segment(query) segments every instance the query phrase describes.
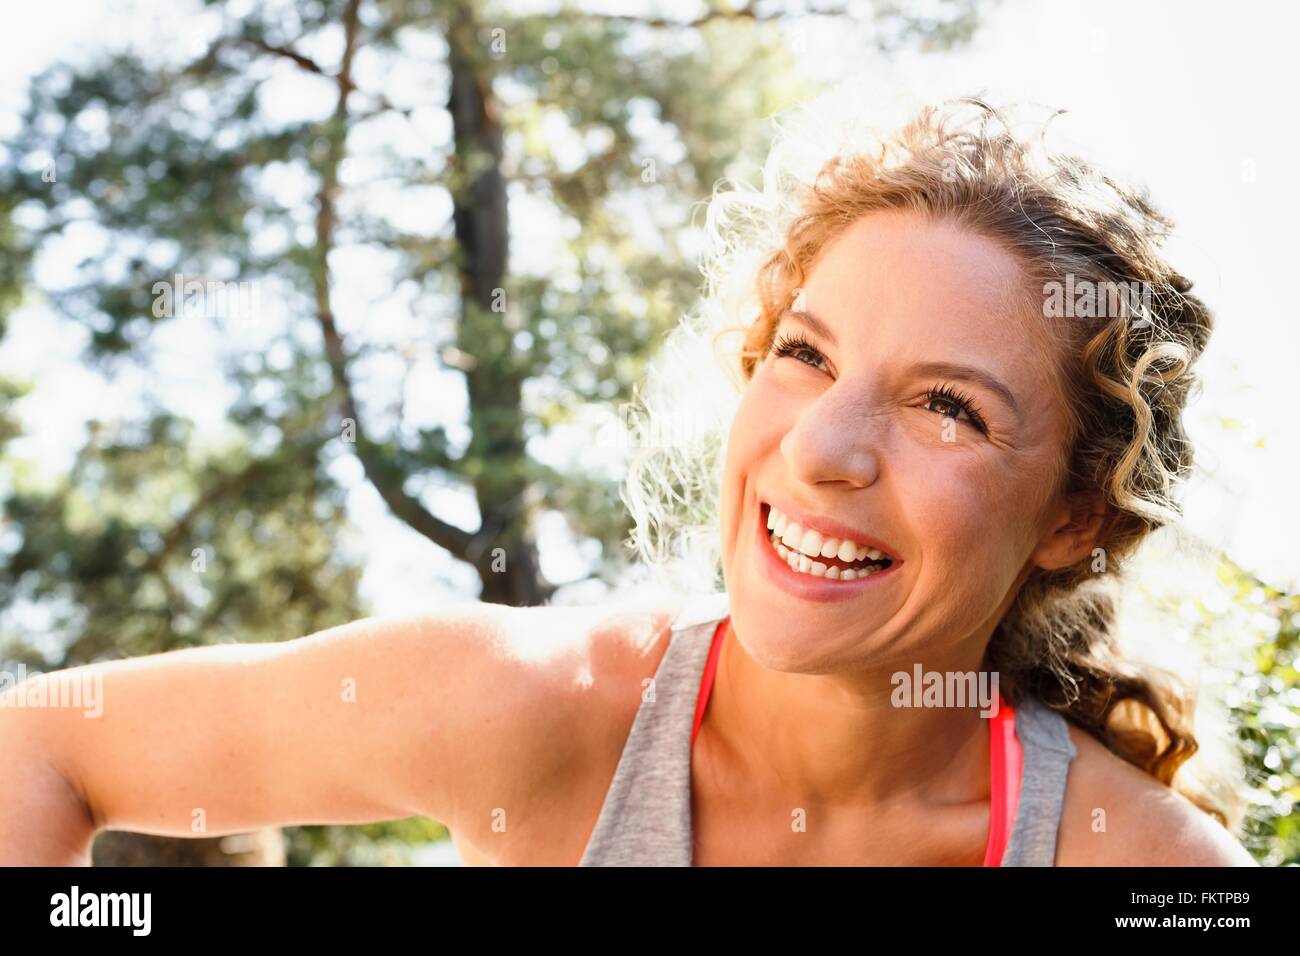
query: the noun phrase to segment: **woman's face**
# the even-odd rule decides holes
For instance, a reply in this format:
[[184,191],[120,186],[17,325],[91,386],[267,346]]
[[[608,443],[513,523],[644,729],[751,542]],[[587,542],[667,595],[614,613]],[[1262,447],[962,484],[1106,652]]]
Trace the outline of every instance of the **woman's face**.
[[[824,249],[776,331],[777,345],[749,380],[729,435],[722,495],[724,569],[736,631],[750,655],[772,669],[816,674],[891,660],[920,661],[918,649],[957,648],[989,635],[1031,564],[1061,565],[1063,512],[1055,493],[1067,426],[1050,331],[1027,301],[1025,281],[1013,256],[993,241],[910,212],[891,211],[862,217]],[[794,570],[769,541],[769,508],[780,510],[787,544],[816,554]],[[830,566],[864,568],[859,557],[869,546],[893,558],[881,572],[853,575],[829,571]]]

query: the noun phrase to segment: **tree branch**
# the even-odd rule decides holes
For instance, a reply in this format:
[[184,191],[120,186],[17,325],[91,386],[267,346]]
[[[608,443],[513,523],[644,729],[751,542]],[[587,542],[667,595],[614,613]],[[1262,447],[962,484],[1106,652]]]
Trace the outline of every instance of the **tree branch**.
[[236,44],[247,46],[292,61],[305,71],[328,78],[331,74],[311,58],[287,46],[272,44],[260,37],[227,35],[216,38],[202,56],[179,71],[179,75],[186,76],[203,73],[214,64],[223,49]]
[[345,44],[339,72],[335,78],[338,91],[335,108],[328,124],[329,151],[321,170],[321,182],[317,197],[316,248],[311,273],[318,320],[334,385],[341,397],[342,413],[355,427],[355,449],[366,476],[396,517],[433,542],[464,561],[476,536],[434,516],[414,497],[406,493],[402,486],[402,476],[388,468],[378,447],[369,439],[360,415],[349,373],[349,357],[333,315],[328,256],[333,247],[337,218],[336,201],[339,169],[343,156],[347,133],[348,99],[353,90],[352,65],[357,43],[360,0],[350,0],[343,17]]
[[160,548],[150,556],[140,569],[142,573],[156,572],[165,577],[161,565],[188,532],[194,521],[205,509],[223,497],[248,485],[261,474],[270,472],[270,463],[265,460],[259,459],[252,462],[244,469],[221,477],[212,485],[202,492],[190,507],[165,533]]
[[310,58],[288,47],[272,44],[259,37],[240,37],[241,42],[245,43],[265,52],[289,59],[305,70],[323,76],[328,76],[328,72]]

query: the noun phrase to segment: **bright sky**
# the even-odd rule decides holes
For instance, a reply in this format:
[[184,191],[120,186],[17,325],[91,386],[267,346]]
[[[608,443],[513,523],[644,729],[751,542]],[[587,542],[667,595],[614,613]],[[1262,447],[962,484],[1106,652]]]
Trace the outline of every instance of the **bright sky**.
[[[1172,256],[1218,313],[1218,324],[1204,366],[1207,384],[1191,418],[1201,472],[1187,498],[1188,526],[1273,583],[1294,588],[1300,583],[1300,505],[1292,490],[1300,469],[1290,378],[1300,357],[1300,325],[1294,300],[1277,288],[1298,251],[1293,232],[1300,210],[1291,167],[1300,147],[1293,93],[1300,88],[1300,67],[1291,48],[1298,18],[1293,4],[1278,2],[1228,8],[1211,2],[1036,2],[1008,0],[993,11],[971,49],[955,54],[907,55],[886,68],[844,42],[845,31],[812,21],[789,35],[811,74],[830,79],[858,73],[883,97],[943,95],[982,91],[1068,108],[1071,116],[1056,132],[1071,132],[1081,151],[1147,183],[1155,200],[1178,224],[1180,235]],[[6,30],[0,33],[0,135],[10,135],[28,77],[52,61],[152,30],[157,42],[186,43],[185,20],[170,0],[120,2],[107,14],[95,0],[56,0],[38,7],[25,4],[6,11]],[[35,377],[39,390],[19,407],[35,436],[20,449],[56,474],[80,440],[85,419],[108,409],[126,409],[124,382],[108,383],[79,367],[76,335],[51,335],[49,311],[34,297],[0,351],[0,372]],[[356,491],[349,499],[368,554],[364,588],[377,613],[399,613],[475,593],[474,575],[392,519],[353,469]],[[222,345],[202,329],[179,327],[161,336],[169,361],[160,385],[175,407],[219,426],[221,381],[212,353]],[[544,570],[559,581],[578,575],[583,560],[554,522],[542,530]],[[471,528],[477,520],[471,505],[443,499],[440,513]],[[429,377],[423,393],[447,389]]]

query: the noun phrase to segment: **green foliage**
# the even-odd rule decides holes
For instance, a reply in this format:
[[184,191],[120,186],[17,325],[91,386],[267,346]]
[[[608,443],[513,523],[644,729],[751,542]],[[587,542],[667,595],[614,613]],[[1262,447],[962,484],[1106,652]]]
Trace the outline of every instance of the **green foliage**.
[[[224,314],[200,314],[228,356],[225,376],[238,397],[224,410],[228,433],[205,438],[158,393],[135,396],[144,410],[124,420],[92,421],[71,470],[53,477],[3,445],[4,533],[0,538],[0,607],[19,610],[0,637],[0,655],[45,668],[213,642],[285,640],[362,616],[358,559],[340,544],[349,528],[334,463],[354,454],[396,516],[463,559],[470,529],[437,518],[408,488],[432,485],[468,492],[498,540],[526,543],[540,508],[556,510],[604,550],[594,574],[618,575],[628,526],[612,478],[557,470],[530,455],[528,443],[570,421],[579,405],[594,402],[616,415],[667,330],[693,302],[698,281],[689,240],[691,211],[719,178],[761,158],[770,114],[813,92],[794,79],[777,8],[760,18],[713,6],[695,28],[563,8],[543,16],[514,14],[507,3],[364,0],[349,28],[350,0],[232,5],[208,0],[223,16],[205,51],[191,62],[168,61],[167,51],[108,50],[90,65],[54,64],[32,82],[21,128],[0,154],[0,337],[43,255],[78,254],[71,280],[39,290],[60,321],[86,332],[85,363],[110,378],[126,366],[161,373],[154,343],[160,328],[194,317],[159,307],[159,286],[175,278],[255,283],[261,297],[250,328]],[[399,844],[441,836],[432,821],[290,830],[293,863],[360,862]],[[403,374],[463,376],[470,400],[465,422],[445,421],[406,404]],[[500,122],[501,157],[449,126],[448,75],[485,99],[478,123]],[[478,212],[509,197],[509,249],[474,243]],[[955,30],[951,17],[919,29],[888,9],[881,15],[911,36]],[[485,309],[477,275],[500,280],[505,309]],[[24,422],[7,407],[0,413],[0,444],[21,436]],[[409,321],[377,326],[370,312],[395,305]],[[0,383],[4,399],[17,398],[23,383]],[[354,442],[341,437],[346,419],[362,430]]]
[[313,443],[284,443],[270,455],[254,456],[242,445],[205,454],[189,451],[189,424],[161,412],[112,435],[95,426],[70,475],[54,482],[19,468],[4,507],[4,519],[22,531],[21,543],[0,567],[0,605],[37,604],[49,612],[42,637],[62,639],[57,649],[8,634],[0,654],[46,669],[220,641],[285,640],[363,615],[355,590],[360,571],[337,552],[336,538],[344,524],[342,493],[316,464]]
[[1300,595],[1273,589],[1225,559],[1220,568],[1220,580],[1232,590],[1238,608],[1249,610],[1261,635],[1241,664],[1229,694],[1233,723],[1238,729],[1246,782],[1252,789],[1252,798],[1244,829],[1244,841],[1263,866],[1300,866],[1300,651]]
[[285,829],[286,863],[290,866],[386,866],[411,865],[413,861],[412,848],[450,838],[445,827],[422,816],[403,820],[349,827],[333,826],[290,827]]

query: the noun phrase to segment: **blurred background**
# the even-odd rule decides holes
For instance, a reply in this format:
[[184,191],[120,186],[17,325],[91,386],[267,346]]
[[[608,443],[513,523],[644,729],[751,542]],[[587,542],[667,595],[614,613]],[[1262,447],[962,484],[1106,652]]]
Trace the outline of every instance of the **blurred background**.
[[[475,599],[516,604],[597,602],[628,576],[627,517],[617,495],[629,444],[617,440],[625,406],[667,332],[698,297],[701,208],[719,177],[755,178],[777,113],[851,77],[866,101],[975,93],[1066,108],[1063,126],[1084,154],[1144,183],[1180,229],[1170,255],[1219,314],[1191,424],[1199,455],[1183,532],[1152,544],[1125,604],[1130,633],[1192,654],[1209,688],[1229,709],[1252,795],[1244,842],[1264,865],[1300,864],[1300,683],[1296,668],[1300,613],[1300,506],[1292,488],[1300,468],[1291,378],[1300,347],[1297,307],[1279,288],[1293,261],[1300,208],[1291,168],[1299,147],[1294,5],[1003,0],[584,3],[453,0],[108,0],[54,0],[7,9],[0,62],[0,667],[44,670],[213,642],[287,640],[366,615],[412,613]],[[170,840],[109,832],[96,841],[96,862],[258,865],[457,864],[439,823],[420,818],[362,827],[301,827],[212,840]]]

